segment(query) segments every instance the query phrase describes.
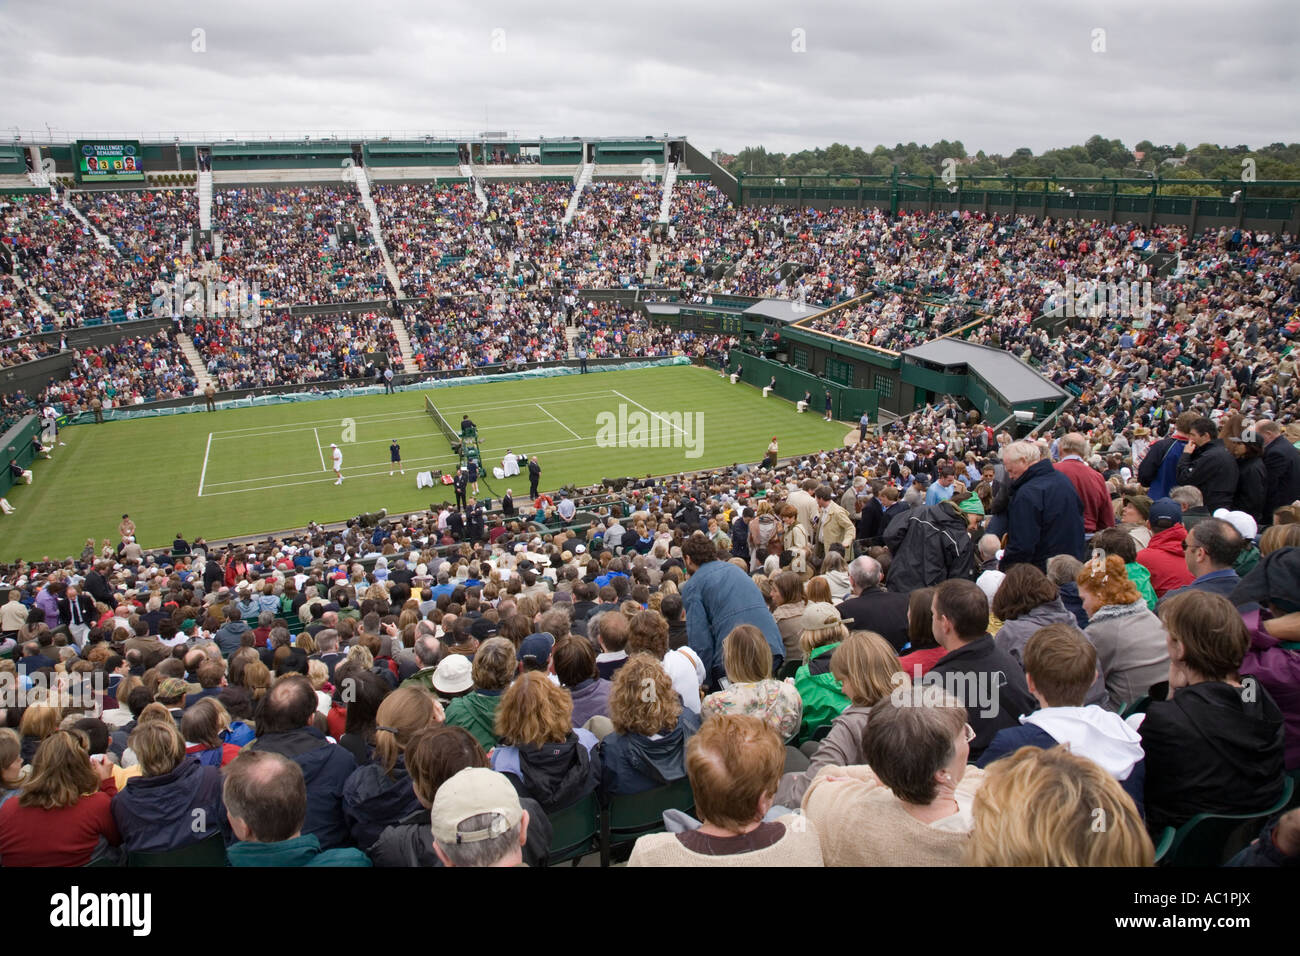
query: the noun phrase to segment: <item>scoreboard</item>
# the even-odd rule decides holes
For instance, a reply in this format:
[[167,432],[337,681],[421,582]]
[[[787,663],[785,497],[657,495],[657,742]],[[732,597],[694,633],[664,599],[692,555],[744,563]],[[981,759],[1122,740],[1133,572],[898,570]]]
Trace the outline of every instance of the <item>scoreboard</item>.
[[79,182],[102,183],[141,181],[145,179],[141,149],[138,141],[98,142],[79,141],[74,145],[74,153],[77,164],[77,177]]

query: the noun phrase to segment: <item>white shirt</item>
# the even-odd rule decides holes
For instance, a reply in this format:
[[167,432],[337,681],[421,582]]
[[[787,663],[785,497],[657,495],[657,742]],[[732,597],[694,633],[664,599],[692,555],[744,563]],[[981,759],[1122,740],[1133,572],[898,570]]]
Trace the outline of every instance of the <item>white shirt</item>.
[[335,447],[332,455],[334,467],[337,471],[341,466],[343,457],[341,449]]
[[671,679],[673,688],[681,697],[685,706],[697,715],[701,713],[701,701],[699,692],[700,682],[694,665],[685,655],[675,650],[670,650],[663,659],[662,663],[665,671]]

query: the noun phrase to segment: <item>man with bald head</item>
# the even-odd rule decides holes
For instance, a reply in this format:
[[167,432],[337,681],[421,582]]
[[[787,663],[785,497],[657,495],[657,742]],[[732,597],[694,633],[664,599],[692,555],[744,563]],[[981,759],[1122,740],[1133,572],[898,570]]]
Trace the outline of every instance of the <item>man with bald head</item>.
[[1282,428],[1275,421],[1266,420],[1256,423],[1255,432],[1264,445],[1263,459],[1266,472],[1264,513],[1260,525],[1272,524],[1274,510],[1290,504],[1300,498],[1300,452],[1282,433]]
[[848,571],[852,588],[852,596],[839,604],[836,609],[852,630],[871,630],[880,634],[898,651],[908,643],[908,624],[907,617],[909,598],[906,594],[887,592],[882,585],[882,567],[876,559],[865,555],[857,558],[849,566]]
[[1085,436],[1077,432],[1070,432],[1061,438],[1058,445],[1061,458],[1055,465],[1055,469],[1066,476],[1070,481],[1083,504],[1084,534],[1089,537],[1098,531],[1115,526],[1115,516],[1108,486],[1103,476],[1086,462],[1084,457],[1089,453],[1089,443]]

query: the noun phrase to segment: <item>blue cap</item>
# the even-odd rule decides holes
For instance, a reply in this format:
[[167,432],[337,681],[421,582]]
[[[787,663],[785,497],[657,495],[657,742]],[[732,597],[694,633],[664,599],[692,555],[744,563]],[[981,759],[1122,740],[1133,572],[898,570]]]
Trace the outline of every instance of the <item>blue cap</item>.
[[1181,505],[1172,498],[1166,497],[1157,500],[1151,505],[1148,516],[1148,522],[1153,527],[1159,526],[1167,528],[1182,522],[1183,513]]
[[527,637],[521,642],[517,652],[517,660],[521,661],[530,656],[534,658],[540,664],[548,661],[555,642],[553,635],[548,632],[540,632]]

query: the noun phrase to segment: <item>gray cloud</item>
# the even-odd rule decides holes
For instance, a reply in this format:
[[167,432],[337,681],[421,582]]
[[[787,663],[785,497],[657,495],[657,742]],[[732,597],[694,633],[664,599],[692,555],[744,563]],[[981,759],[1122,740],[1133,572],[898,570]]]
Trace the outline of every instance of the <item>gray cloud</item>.
[[[63,131],[413,131],[505,129],[527,136],[686,134],[703,149],[757,145],[788,151],[840,141],[865,147],[960,138],[968,149],[1006,153],[1022,145],[1038,150],[1081,142],[1094,133],[1135,141],[1263,145],[1300,139],[1300,114],[1295,107],[1300,27],[1289,0],[1242,0],[1230,5],[1198,0],[1146,3],[934,3],[879,7],[852,2],[709,4],[671,0],[635,4],[411,2],[359,4],[232,0],[219,6],[144,4],[109,11],[72,0],[12,0],[0,9],[0,41],[7,84],[4,125],[43,131],[46,123]],[[206,52],[192,52],[192,30],[205,30]],[[1092,52],[1095,29],[1105,30],[1105,52]],[[794,30],[802,30],[807,52],[792,51]]]

